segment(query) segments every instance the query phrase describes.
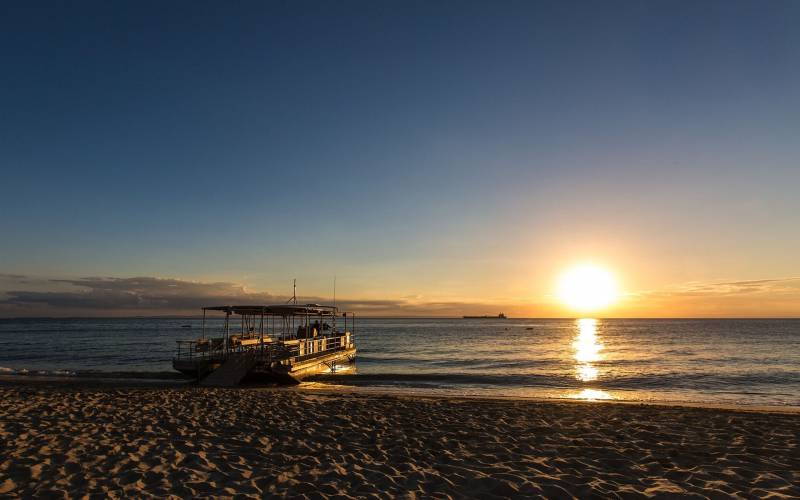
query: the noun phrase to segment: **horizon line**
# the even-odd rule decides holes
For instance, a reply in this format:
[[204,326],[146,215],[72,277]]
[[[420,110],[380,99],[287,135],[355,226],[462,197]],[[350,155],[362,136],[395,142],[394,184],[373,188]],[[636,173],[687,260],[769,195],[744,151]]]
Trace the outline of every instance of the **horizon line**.
[[[800,320],[800,316],[677,316],[673,317],[667,316],[619,316],[609,317],[585,315],[586,316],[550,316],[544,317],[532,316],[528,317],[518,316],[514,317],[508,316],[503,319],[514,320],[567,320],[588,319],[611,320],[720,320],[724,319],[739,320]],[[1,320],[70,319],[196,319],[202,319],[203,315],[133,315],[129,316],[28,316],[0,317]],[[474,319],[498,320],[502,318],[492,316],[487,318],[466,318],[462,316],[426,316],[406,315],[402,316],[386,315],[356,315],[355,318],[384,319]],[[214,316],[206,319],[223,318]]]

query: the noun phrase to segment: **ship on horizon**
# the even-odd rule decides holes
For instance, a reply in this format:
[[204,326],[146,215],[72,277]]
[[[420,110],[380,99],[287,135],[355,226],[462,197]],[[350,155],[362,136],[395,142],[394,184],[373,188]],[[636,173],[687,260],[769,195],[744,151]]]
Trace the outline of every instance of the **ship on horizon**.
[[463,319],[508,319],[506,315],[502,312],[497,315],[498,316],[487,315],[473,316],[469,316],[467,315],[463,316]]

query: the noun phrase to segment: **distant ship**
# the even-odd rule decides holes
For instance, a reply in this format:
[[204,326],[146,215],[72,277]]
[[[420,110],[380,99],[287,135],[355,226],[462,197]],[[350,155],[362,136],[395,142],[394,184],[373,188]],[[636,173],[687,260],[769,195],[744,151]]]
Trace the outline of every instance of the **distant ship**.
[[463,316],[463,319],[507,319],[507,316],[503,313],[501,313],[496,316],[487,315],[477,316]]

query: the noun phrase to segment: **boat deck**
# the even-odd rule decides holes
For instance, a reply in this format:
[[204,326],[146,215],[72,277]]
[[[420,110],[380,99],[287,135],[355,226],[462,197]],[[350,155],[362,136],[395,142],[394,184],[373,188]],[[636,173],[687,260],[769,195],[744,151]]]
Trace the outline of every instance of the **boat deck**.
[[[174,369],[199,379],[202,385],[225,386],[236,385],[246,378],[268,380],[284,383],[297,383],[308,376],[331,370],[337,365],[351,362],[355,359],[356,350],[349,332],[343,334],[324,336],[307,339],[294,339],[283,341],[252,339],[239,340],[235,345],[225,347],[223,339],[210,339],[178,342],[178,352],[173,361]],[[249,343],[245,340],[258,340]]]
[[[295,304],[221,306],[203,307],[202,336],[196,340],[178,341],[173,366],[176,370],[197,378],[201,385],[220,386],[233,386],[246,379],[269,380],[282,383],[297,383],[307,376],[334,370],[336,365],[354,361],[356,353],[353,334],[348,328],[348,320],[355,333],[355,317],[352,313],[340,312],[337,307],[314,304]],[[206,324],[206,312],[224,313],[223,321]],[[343,329],[337,326],[337,319],[343,320]],[[219,336],[206,336],[207,330],[214,332]],[[232,316],[237,317],[238,321],[232,321]]]

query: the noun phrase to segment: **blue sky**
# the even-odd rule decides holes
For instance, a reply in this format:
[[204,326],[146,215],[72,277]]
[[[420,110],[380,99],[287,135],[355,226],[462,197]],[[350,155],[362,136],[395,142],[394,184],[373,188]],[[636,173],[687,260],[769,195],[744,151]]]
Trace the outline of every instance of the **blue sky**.
[[791,278],[798,275],[800,158],[796,132],[800,129],[800,3],[704,2],[4,2],[0,9],[0,167],[4,176],[0,189],[0,272],[36,277],[44,291],[60,288],[48,278],[151,277],[241,285],[265,293],[279,293],[296,276],[310,296],[327,296],[335,274],[344,293],[354,298],[463,303],[511,303],[535,313],[551,292],[554,276],[573,261],[590,259],[614,268],[630,291],[646,292],[694,282]]

